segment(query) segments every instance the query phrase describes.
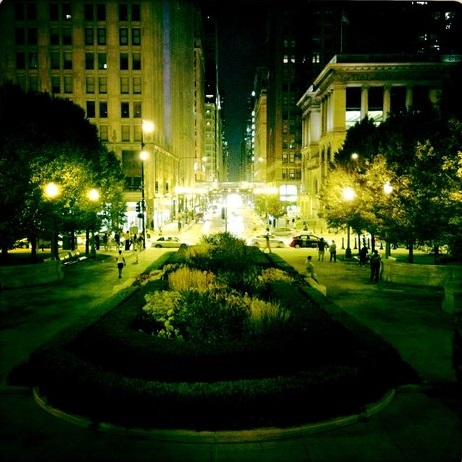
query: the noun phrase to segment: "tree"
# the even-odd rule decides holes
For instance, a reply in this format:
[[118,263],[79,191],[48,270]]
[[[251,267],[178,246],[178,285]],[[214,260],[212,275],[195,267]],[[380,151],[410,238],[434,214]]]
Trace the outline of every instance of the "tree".
[[[44,93],[24,93],[18,87],[8,84],[0,89],[1,107],[0,123],[5,122],[0,131],[0,166],[8,166],[0,171],[0,186],[9,192],[0,198],[0,206],[6,210],[13,210],[13,213],[3,214],[0,220],[0,239],[3,255],[15,239],[27,236],[33,245],[32,258],[36,253],[35,240],[51,228],[51,219],[63,231],[70,231],[90,225],[97,227],[100,219],[94,204],[89,205],[87,193],[92,187],[99,190],[101,198],[98,209],[103,210],[106,216],[119,215],[125,207],[122,200],[123,184],[124,179],[120,164],[113,153],[109,153],[99,141],[96,128],[86,119],[84,111],[70,101],[51,97]],[[46,199],[43,193],[44,185],[52,181],[60,185],[61,194],[52,201]],[[9,121],[16,118],[15,123]]]

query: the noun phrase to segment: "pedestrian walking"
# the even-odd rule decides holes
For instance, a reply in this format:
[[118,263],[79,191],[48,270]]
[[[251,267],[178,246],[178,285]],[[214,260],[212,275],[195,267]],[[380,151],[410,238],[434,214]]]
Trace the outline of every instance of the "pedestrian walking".
[[312,261],[312,256],[307,256],[306,263],[306,269],[308,276],[315,280],[315,282],[319,283],[317,279],[317,275],[316,274],[314,265]]
[[265,236],[266,242],[266,248],[268,251],[268,253],[272,253],[271,248],[270,241],[269,230],[267,227],[267,231]]
[[334,240],[333,239],[329,248],[330,256],[330,262],[336,262],[336,244]]
[[321,237],[318,243],[318,261],[324,261],[324,258],[325,250],[327,243],[323,240],[325,239]]
[[122,271],[124,267],[125,265],[126,267],[126,262],[124,257],[122,254],[122,250],[119,250],[116,259],[118,271],[118,277],[121,278],[122,276]]
[[378,250],[374,250],[370,261],[370,281],[374,283],[378,283],[379,282],[381,263],[381,258],[378,252]]
[[130,233],[127,231],[124,236],[125,238],[125,249],[126,251],[130,250],[131,241],[130,238]]

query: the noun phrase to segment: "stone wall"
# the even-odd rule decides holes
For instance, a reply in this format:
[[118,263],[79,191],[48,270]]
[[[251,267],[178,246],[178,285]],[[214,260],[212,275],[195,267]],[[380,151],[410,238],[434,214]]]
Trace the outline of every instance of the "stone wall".
[[445,296],[442,307],[444,311],[451,313],[462,312],[462,265],[427,265],[404,263],[398,263],[391,259],[383,259],[383,266],[382,279],[387,282],[421,286],[440,287],[444,288]]
[[12,289],[44,284],[60,280],[64,277],[60,261],[48,261],[40,263],[27,265],[10,266],[0,267],[0,289]]

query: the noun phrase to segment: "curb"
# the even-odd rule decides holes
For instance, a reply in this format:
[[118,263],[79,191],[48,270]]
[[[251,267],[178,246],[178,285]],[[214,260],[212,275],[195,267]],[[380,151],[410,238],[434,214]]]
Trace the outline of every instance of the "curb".
[[334,418],[326,421],[286,428],[270,427],[236,431],[197,431],[185,429],[175,429],[163,430],[154,428],[149,430],[138,428],[123,427],[104,422],[95,422],[86,417],[67,413],[46,403],[46,399],[40,396],[37,388],[33,388],[33,397],[36,403],[44,410],[55,417],[74,425],[96,431],[128,437],[141,437],[145,439],[167,442],[196,443],[246,443],[263,442],[297,438],[305,436],[328,431],[355,424],[368,419],[381,411],[391,403],[396,393],[395,389],[388,391],[379,401],[365,406],[363,413],[347,416]]

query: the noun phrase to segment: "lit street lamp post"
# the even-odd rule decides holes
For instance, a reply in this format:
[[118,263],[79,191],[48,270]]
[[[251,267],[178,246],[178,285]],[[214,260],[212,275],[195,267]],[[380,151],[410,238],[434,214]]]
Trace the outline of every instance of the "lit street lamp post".
[[[58,245],[58,239],[57,220],[55,207],[53,204],[52,216],[53,226],[51,244],[51,254],[53,260],[59,260]],[[60,187],[55,183],[51,182],[45,185],[45,196],[53,202],[57,196],[58,197],[60,193]]]
[[[96,257],[95,234],[95,232],[94,225],[93,227],[92,225],[91,232],[91,256],[94,260]],[[98,201],[100,196],[99,192],[95,189],[91,189],[88,193],[88,197],[90,201],[94,202]]]
[[[343,190],[343,197],[345,201],[351,202],[356,197],[356,193],[353,188],[349,187],[345,187]],[[349,260],[352,256],[352,254],[350,244],[350,225],[348,221],[347,228],[347,246],[345,252],[345,258]]]
[[150,133],[153,131],[154,127],[153,123],[149,121],[142,121],[141,138],[141,150],[140,154],[141,164],[141,194],[142,198],[141,203],[142,237],[142,245],[144,250],[146,247],[146,212],[145,189],[144,166],[145,161],[149,158],[149,152],[145,151],[144,134],[146,133]]

